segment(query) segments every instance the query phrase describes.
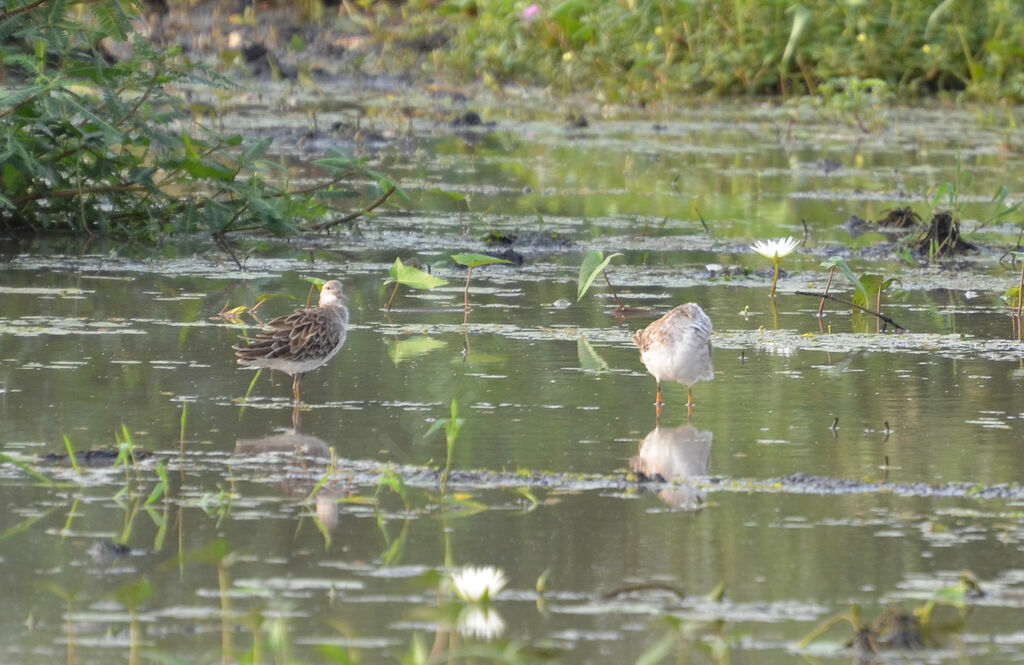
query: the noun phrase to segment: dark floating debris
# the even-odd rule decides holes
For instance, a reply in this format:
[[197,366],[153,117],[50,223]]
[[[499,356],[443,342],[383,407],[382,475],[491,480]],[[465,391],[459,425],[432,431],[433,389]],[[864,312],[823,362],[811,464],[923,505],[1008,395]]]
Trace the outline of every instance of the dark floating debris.
[[132,552],[131,548],[124,544],[108,540],[104,540],[95,543],[89,548],[88,553],[96,563],[103,565],[109,565],[116,560],[129,556]]
[[[979,485],[974,483],[885,482],[797,473],[782,477],[750,478],[724,478],[708,477],[677,479],[666,483],[640,479],[634,474],[570,474],[538,471],[526,474],[518,472],[503,472],[478,469],[474,470],[451,470],[448,481],[449,488],[492,488],[515,487],[570,489],[576,491],[601,490],[627,490],[640,487],[694,486],[706,491],[729,491],[832,495],[861,494],[883,494],[902,497],[930,497],[969,498],[977,500],[1024,500],[1024,485],[1016,484]],[[437,487],[443,470],[437,468],[410,465],[388,466],[372,460],[337,459],[337,469],[346,476],[344,485],[377,485],[385,469],[401,475],[406,485],[412,487]]]
[[[99,467],[112,466],[117,460],[120,454],[120,450],[116,448],[108,448],[106,449],[94,449],[74,452],[74,457],[79,466]],[[71,460],[68,453],[51,453],[40,457],[42,462],[47,463],[71,466]],[[154,456],[152,452],[140,449],[135,449],[130,453],[136,463]]]
[[484,122],[478,113],[470,110],[463,113],[455,118],[451,122],[451,126],[458,128],[467,128],[476,127],[491,128],[496,127],[496,122]]
[[567,121],[570,127],[577,129],[587,128],[589,125],[587,118],[581,113],[573,113],[568,116]]
[[524,258],[522,254],[511,248],[506,248],[499,250],[489,250],[484,253],[495,258],[506,260],[517,267],[522,267],[524,264]]
[[466,111],[452,121],[452,125],[458,127],[462,127],[479,126],[483,124],[482,120],[479,114],[474,111]]
[[925,648],[926,644],[919,619],[911,613],[898,609],[888,609],[878,619],[876,627],[879,634],[879,642],[882,646],[893,649],[914,650]]
[[812,164],[812,167],[826,174],[830,174],[843,168],[844,166],[841,161],[829,158],[824,158]]
[[564,250],[572,247],[572,241],[555,232],[545,231],[518,231],[507,233],[492,230],[481,239],[488,246],[514,246],[520,249],[539,251]]
[[842,226],[850,235],[852,237],[857,237],[874,229],[870,221],[853,214],[848,219]]
[[884,216],[875,222],[877,225],[895,228],[918,227],[921,223],[921,217],[911,208],[908,206],[901,208],[895,208],[885,211]]

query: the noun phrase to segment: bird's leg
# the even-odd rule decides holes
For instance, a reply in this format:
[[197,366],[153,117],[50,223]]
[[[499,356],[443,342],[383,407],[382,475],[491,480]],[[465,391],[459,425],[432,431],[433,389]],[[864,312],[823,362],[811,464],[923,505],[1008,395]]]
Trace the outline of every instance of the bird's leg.
[[303,374],[301,372],[297,372],[294,377],[293,382],[293,394],[296,402],[301,402],[301,386]]
[[663,402],[662,401],[661,391],[660,386],[660,381],[656,381],[656,386],[657,390],[656,397],[656,405],[661,406]]
[[692,409],[693,405],[692,392],[692,387],[688,387],[688,399],[687,406]]
[[656,420],[660,420],[662,409],[663,402],[662,402],[660,386],[660,381],[656,381],[657,388],[656,403]]

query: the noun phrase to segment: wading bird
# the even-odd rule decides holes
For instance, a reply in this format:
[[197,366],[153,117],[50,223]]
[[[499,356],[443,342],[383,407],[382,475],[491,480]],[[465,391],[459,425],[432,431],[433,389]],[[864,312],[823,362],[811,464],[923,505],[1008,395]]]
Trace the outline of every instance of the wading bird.
[[316,369],[327,363],[341,348],[346,338],[348,322],[348,311],[343,302],[344,298],[341,281],[331,280],[324,283],[321,289],[318,307],[299,309],[291,314],[271,320],[263,331],[252,338],[240,337],[248,343],[232,346],[236,353],[238,364],[255,367],[267,367],[293,376],[293,393],[296,401],[300,401],[302,374]]
[[700,306],[694,303],[686,303],[675,308],[642,330],[637,331],[631,338],[640,350],[641,359],[648,371],[656,380],[657,390],[656,405],[658,417],[662,408],[661,381],[675,381],[688,386],[688,411],[693,409],[692,385],[701,380],[712,380],[714,376],[712,362],[712,349],[710,338],[712,323]]

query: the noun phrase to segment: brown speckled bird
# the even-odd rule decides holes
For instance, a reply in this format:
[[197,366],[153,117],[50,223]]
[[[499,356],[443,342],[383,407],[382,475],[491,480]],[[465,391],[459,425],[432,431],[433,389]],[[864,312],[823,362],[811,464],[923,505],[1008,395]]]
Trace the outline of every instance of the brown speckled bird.
[[255,367],[266,367],[293,375],[293,393],[296,401],[300,401],[302,377],[304,373],[314,370],[328,362],[342,347],[346,338],[348,322],[348,309],[341,303],[344,298],[340,281],[331,279],[322,285],[318,307],[297,310],[291,314],[271,320],[266,326],[266,330],[252,338],[240,337],[249,344],[233,346],[238,364]]
[[713,324],[700,306],[694,303],[686,303],[675,308],[642,330],[636,332],[631,339],[639,348],[643,364],[656,379],[657,391],[656,403],[658,416],[662,407],[661,388],[662,381],[675,381],[688,386],[688,408],[692,409],[692,385],[701,380],[712,380],[714,376],[712,362],[712,347],[710,339]]

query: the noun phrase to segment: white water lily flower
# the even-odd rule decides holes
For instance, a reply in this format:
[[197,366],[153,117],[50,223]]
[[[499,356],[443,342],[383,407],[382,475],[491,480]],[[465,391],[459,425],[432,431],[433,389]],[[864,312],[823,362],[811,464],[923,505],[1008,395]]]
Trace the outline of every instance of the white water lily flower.
[[450,575],[452,585],[457,595],[466,602],[479,602],[489,600],[496,596],[508,583],[503,570],[490,566],[475,567],[471,566],[466,566],[454,571]]
[[790,237],[776,239],[756,241],[751,247],[752,250],[772,261],[775,269],[770,295],[774,296],[779,275],[779,266],[781,258],[793,252],[799,244],[799,242]]
[[504,619],[493,607],[476,605],[470,605],[460,614],[457,624],[458,632],[464,636],[485,640],[490,640],[498,637],[504,632],[506,625]]
[[754,243],[751,247],[755,252],[774,261],[783,257],[789,254],[799,246],[799,242],[790,237],[768,240],[760,240]]

